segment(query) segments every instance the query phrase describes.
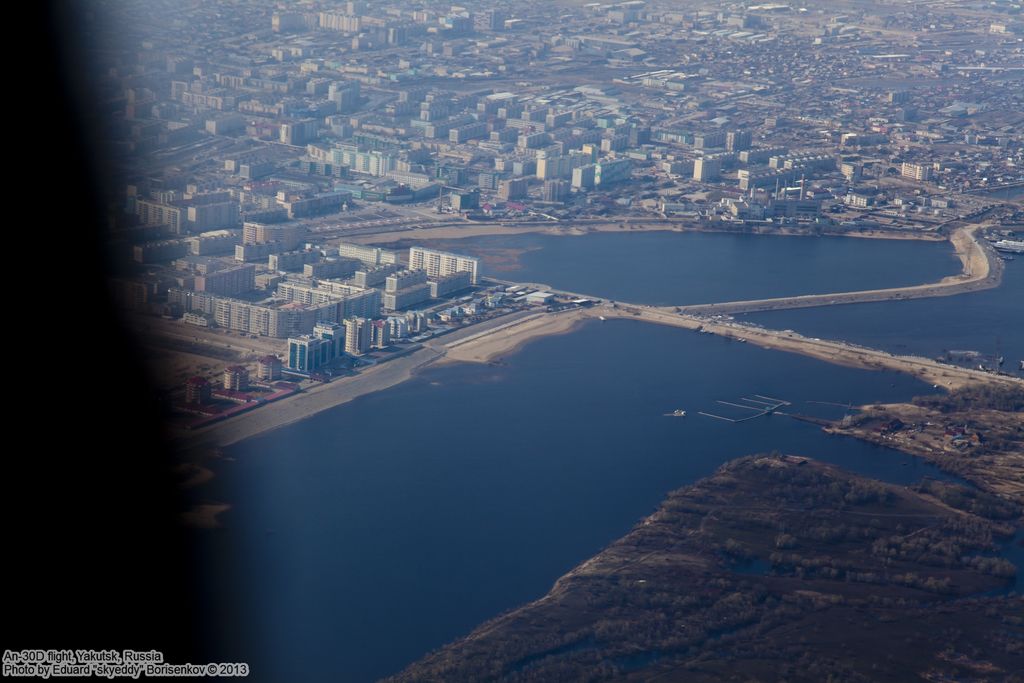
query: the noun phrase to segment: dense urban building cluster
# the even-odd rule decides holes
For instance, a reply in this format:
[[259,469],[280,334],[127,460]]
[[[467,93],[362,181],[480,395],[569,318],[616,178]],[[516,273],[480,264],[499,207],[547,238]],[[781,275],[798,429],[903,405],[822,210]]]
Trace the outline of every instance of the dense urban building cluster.
[[566,221],[627,216],[716,222],[733,229],[828,225],[834,229],[922,229],[987,210],[986,193],[1024,182],[1024,20],[1012,4],[935,1],[910,4],[790,3],[629,1],[616,3],[477,2],[465,7],[441,2],[223,2],[184,7],[172,2],[125,3],[114,29],[120,49],[105,54],[99,89],[110,115],[105,128],[120,189],[112,219],[111,247],[121,275],[113,283],[118,301],[134,311],[180,318],[189,325],[281,340],[285,369],[308,374],[336,359],[382,347],[441,319],[443,300],[481,284],[476,259],[417,247],[402,252],[374,246],[367,237],[452,221]]

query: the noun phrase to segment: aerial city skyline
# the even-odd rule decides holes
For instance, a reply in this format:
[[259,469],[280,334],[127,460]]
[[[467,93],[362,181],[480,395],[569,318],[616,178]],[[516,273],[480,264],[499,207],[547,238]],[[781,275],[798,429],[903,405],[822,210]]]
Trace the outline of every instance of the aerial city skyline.
[[[146,389],[135,392],[162,455],[154,479],[168,486],[152,503],[168,518],[184,599],[203,624],[189,646],[146,642],[170,663],[216,664],[220,676],[266,681],[844,680],[1014,680],[1024,668],[1021,584],[1024,474],[1024,12],[1019,2],[837,0],[824,3],[634,0],[623,2],[246,2],[104,2],[78,14],[88,142],[97,159],[98,253],[80,255],[82,269],[98,270]],[[96,666],[86,660],[33,662],[26,656],[11,666]]]

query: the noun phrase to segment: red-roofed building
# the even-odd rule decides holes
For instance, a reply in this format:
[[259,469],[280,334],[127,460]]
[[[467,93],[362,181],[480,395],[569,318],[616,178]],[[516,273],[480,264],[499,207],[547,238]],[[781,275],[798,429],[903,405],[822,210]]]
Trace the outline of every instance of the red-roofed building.
[[267,355],[257,360],[257,377],[262,381],[274,381],[281,379],[282,369],[282,362],[278,357],[271,355]]
[[194,405],[202,405],[208,403],[211,397],[211,387],[209,381],[201,377],[195,376],[187,379],[185,389],[186,395],[185,399],[187,404]]
[[244,391],[248,389],[249,381],[249,372],[247,368],[243,366],[237,365],[225,368],[223,375],[223,388],[227,390],[238,391]]

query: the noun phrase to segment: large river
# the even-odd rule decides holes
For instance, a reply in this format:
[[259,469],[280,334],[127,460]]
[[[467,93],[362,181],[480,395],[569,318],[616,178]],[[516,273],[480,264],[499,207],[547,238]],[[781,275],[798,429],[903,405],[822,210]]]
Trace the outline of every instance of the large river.
[[[717,403],[760,394],[790,401],[790,411],[838,416],[843,410],[810,402],[857,403],[902,400],[932,389],[907,376],[851,369],[679,329],[617,320],[589,323],[571,334],[535,340],[497,366],[460,364],[428,369],[413,380],[230,448],[202,496],[231,503],[222,528],[201,533],[210,631],[221,660],[250,661],[257,681],[369,681],[391,673],[503,611],[543,595],[560,575],[622,534],[657,506],[667,492],[711,473],[721,463],[744,454],[774,450],[817,457],[874,477],[901,484],[941,473],[921,461],[851,439],[827,436],[813,425],[777,415],[736,424],[697,415],[698,410],[736,417],[743,412]],[[748,238],[651,233],[570,238],[528,238],[521,272],[503,274],[625,300],[674,303],[815,291],[819,276],[834,290],[906,284],[937,278],[957,269],[946,245],[857,240]],[[689,411],[685,419],[664,416],[678,407]],[[649,263],[655,275],[634,264]]]

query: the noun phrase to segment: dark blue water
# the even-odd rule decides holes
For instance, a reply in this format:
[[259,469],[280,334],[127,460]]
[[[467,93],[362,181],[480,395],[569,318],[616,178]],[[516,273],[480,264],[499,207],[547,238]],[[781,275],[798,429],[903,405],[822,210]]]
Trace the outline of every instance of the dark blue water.
[[[841,238],[775,237],[705,233],[637,232],[633,233],[596,233],[575,237],[540,235],[494,236],[445,241],[448,249],[494,255],[510,249],[524,249],[517,266],[487,272],[504,279],[541,282],[563,289],[639,303],[668,305],[900,286],[934,281],[961,270],[949,243]],[[1024,258],[1006,263],[1003,285],[997,289],[947,297],[776,311],[739,316],[773,329],[792,329],[813,337],[841,339],[892,352],[936,357],[948,350],[967,350],[1006,357],[1005,369],[1012,370],[1024,359]]]
[[[444,246],[454,251],[479,253],[485,257],[484,272],[503,279],[543,283],[559,289],[636,303],[667,305],[705,303],[911,285],[929,282],[959,272],[962,266],[947,242],[740,235],[717,233],[623,232],[565,236],[538,235],[492,236],[444,241]],[[510,249],[526,249],[516,263],[498,268],[487,263],[486,256]]]
[[[621,535],[658,505],[669,491],[708,474],[725,461],[754,452],[776,450],[820,458],[870,476],[904,484],[941,473],[921,461],[851,439],[826,436],[816,426],[779,415],[733,424],[698,416],[696,411],[724,412],[715,400],[733,400],[756,393],[790,400],[793,412],[812,412],[820,407],[805,401],[864,402],[901,400],[931,390],[908,376],[851,369],[677,329],[626,321],[592,322],[576,333],[536,340],[499,367],[463,364],[430,369],[414,380],[232,448],[203,494],[234,505],[222,518],[226,527],[203,534],[207,566],[213,567],[211,619],[224,641],[222,651],[253,664],[253,680],[366,681],[389,674],[503,611],[544,595],[556,578]],[[663,416],[678,407],[690,412],[686,419]]]
[[1006,358],[1005,368],[1012,371],[1024,357],[1024,259],[1007,262],[1002,285],[996,289],[947,297],[777,311],[744,315],[737,318],[777,329],[792,329],[807,335],[823,338],[838,338],[900,354],[915,354],[935,357],[947,350],[971,350],[993,355],[998,353]]

